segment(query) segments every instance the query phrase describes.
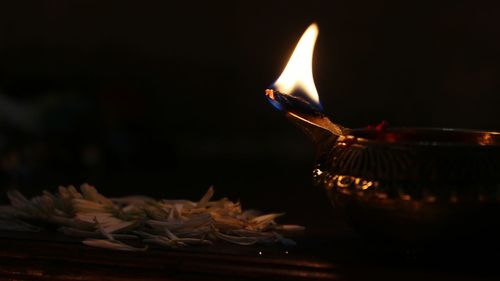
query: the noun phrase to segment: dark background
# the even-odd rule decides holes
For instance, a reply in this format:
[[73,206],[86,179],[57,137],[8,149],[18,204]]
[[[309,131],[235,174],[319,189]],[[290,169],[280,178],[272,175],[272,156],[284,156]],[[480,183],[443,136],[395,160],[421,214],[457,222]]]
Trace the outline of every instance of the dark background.
[[434,1],[430,4],[413,1],[199,1],[39,1],[3,1],[0,5],[0,181],[3,189],[19,188],[28,194],[38,193],[43,189],[53,190],[59,185],[93,183],[106,195],[139,193],[163,197],[182,197],[198,199],[210,184],[214,184],[218,195],[241,200],[244,207],[256,207],[271,211],[286,211],[301,224],[330,210],[322,192],[311,186],[310,179],[314,158],[314,150],[309,140],[266,102],[263,92],[280,74],[299,37],[311,22],[316,21],[320,28],[314,63],[315,79],[325,111],[337,122],[349,127],[360,127],[386,120],[393,126],[429,126],[500,130],[499,96],[500,84],[500,8],[496,1]]

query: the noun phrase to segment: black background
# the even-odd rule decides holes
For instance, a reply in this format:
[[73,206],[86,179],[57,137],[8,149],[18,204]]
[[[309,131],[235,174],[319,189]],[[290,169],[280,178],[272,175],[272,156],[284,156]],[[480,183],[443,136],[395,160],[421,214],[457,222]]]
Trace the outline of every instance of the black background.
[[320,28],[314,61],[315,80],[325,111],[337,122],[349,127],[360,127],[386,120],[393,126],[426,126],[500,130],[499,96],[500,84],[500,8],[496,1],[433,1],[429,4],[418,1],[190,1],[4,1],[0,6],[0,145],[2,189],[18,188],[29,194],[39,193],[43,189],[53,190],[59,185],[93,183],[106,195],[139,193],[163,197],[182,197],[197,199],[211,183],[215,185],[217,195],[241,200],[244,207],[257,207],[269,211],[286,211],[301,224],[330,210],[322,191],[311,186],[310,178],[314,160],[314,150],[309,140],[266,101],[263,92],[280,74],[301,34],[311,22],[317,22]]

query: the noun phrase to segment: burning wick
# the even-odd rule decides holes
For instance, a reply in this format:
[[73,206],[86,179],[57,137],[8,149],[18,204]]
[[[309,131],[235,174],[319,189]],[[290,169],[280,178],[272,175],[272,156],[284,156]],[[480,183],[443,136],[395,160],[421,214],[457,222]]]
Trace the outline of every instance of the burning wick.
[[295,112],[296,114],[309,115],[317,117],[326,118],[324,114],[316,108],[312,106],[309,102],[301,98],[290,95],[284,94],[280,92],[270,89],[266,89],[265,93],[272,105],[278,109],[287,112]]
[[270,89],[266,89],[265,92],[266,96],[271,99],[273,100],[275,99],[274,95],[274,91]]
[[276,82],[272,85],[271,89],[266,89],[265,93],[268,99],[273,106],[291,117],[302,127],[304,123],[315,126],[328,131],[336,135],[342,135],[343,128],[339,125],[333,123],[324,115],[314,81],[312,67],[314,47],[319,31],[317,25],[313,22],[304,33],[299,41],[284,70]]

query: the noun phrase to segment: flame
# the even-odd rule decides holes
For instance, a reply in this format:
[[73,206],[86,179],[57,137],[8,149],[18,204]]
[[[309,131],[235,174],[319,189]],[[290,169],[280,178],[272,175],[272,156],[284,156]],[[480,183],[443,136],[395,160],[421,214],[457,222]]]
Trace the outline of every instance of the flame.
[[312,67],[314,47],[315,45],[319,30],[317,24],[313,23],[306,30],[299,41],[284,70],[281,75],[275,83],[274,88],[281,93],[294,96],[295,95],[305,95],[310,101],[314,102],[316,106],[320,106],[319,96],[314,81]]

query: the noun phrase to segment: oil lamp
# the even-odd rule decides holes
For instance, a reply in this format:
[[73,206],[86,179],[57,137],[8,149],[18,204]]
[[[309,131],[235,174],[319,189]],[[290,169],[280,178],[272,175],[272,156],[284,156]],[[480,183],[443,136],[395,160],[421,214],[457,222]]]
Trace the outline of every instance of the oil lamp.
[[410,127],[390,128],[381,127],[373,128],[349,129],[334,123],[324,114],[314,83],[312,71],[313,50],[318,33],[318,25],[312,24],[304,33],[280,77],[265,93],[270,103],[306,132],[313,140],[317,148],[316,166],[313,171],[314,184],[325,189],[334,206],[346,215],[352,226],[367,237],[417,243],[428,241],[470,241],[474,238],[498,240],[500,223],[500,132],[439,128],[414,128]]

